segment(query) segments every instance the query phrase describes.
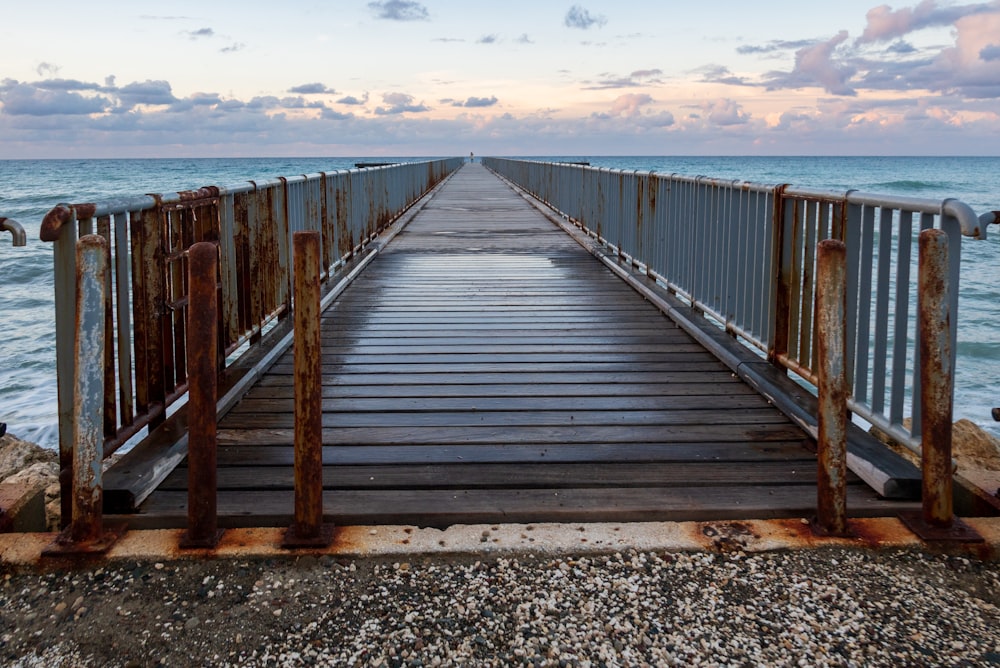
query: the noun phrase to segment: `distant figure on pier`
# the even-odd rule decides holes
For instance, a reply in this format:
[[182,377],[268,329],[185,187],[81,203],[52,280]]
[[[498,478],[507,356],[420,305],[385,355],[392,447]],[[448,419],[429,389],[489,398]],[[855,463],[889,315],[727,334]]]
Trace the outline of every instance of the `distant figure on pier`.
[[473,162],[474,162],[474,156],[473,152],[470,152],[470,163]]

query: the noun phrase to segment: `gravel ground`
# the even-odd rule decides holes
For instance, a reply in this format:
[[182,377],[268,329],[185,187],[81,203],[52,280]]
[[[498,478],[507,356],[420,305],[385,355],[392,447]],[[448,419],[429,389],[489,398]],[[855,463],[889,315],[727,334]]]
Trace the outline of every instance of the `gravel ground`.
[[623,553],[575,558],[529,555],[480,561],[415,557],[412,563],[310,557],[230,561],[128,562],[68,573],[7,572],[0,576],[0,663],[11,666],[442,666],[831,665],[835,666],[1000,665],[1000,568],[994,563],[908,551],[883,552],[825,549],[775,553]]

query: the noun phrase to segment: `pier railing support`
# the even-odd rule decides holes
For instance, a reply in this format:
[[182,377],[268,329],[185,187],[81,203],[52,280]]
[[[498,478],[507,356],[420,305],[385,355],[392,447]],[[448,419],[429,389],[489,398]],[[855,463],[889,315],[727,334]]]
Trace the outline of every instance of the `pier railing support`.
[[334,525],[323,523],[322,399],[321,337],[320,324],[320,235],[316,232],[294,232],[293,237],[294,261],[294,391],[295,398],[294,455],[295,504],[293,525],[286,532],[283,543],[285,548],[322,547],[331,545]]
[[818,428],[817,515],[812,524],[814,531],[819,534],[841,536],[848,534],[846,502],[846,454],[847,412],[846,341],[845,337],[846,307],[846,248],[843,242],[831,238],[818,243],[817,255],[816,322],[818,365]]
[[949,309],[950,290],[949,279],[949,245],[947,233],[938,229],[926,229],[919,234],[918,289],[918,347],[919,361],[922,482],[922,512],[901,513],[900,518],[923,540],[940,541],[982,542],[982,538],[976,531],[954,516],[953,505],[952,432],[953,403],[952,336]]
[[105,296],[110,284],[107,241],[99,235],[86,235],[76,243],[76,285],[74,353],[75,361],[72,405],[73,419],[70,500],[63,499],[63,507],[70,506],[71,520],[66,528],[43,553],[50,556],[72,554],[102,553],[108,550],[124,530],[121,526],[105,527],[103,520],[104,371],[106,338],[105,325]]
[[188,252],[188,275],[189,279],[187,324],[188,416],[188,527],[180,542],[180,548],[215,548],[222,534],[217,525],[217,389],[218,345],[217,282],[218,248],[212,242],[200,242],[191,246]]

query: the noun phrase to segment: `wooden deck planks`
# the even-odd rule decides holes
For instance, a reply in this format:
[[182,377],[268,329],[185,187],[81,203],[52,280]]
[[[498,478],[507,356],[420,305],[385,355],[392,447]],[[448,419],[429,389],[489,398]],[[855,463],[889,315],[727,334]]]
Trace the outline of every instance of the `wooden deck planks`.
[[[325,513],[336,523],[409,523],[439,527],[456,522],[686,520],[807,516],[814,512],[816,466],[809,438],[688,336],[505,185],[477,164],[460,170],[323,315],[323,448]],[[219,424],[219,513],[222,526],[289,523],[292,512],[293,357],[289,351]],[[147,526],[183,526],[186,516],[186,470],[180,467],[143,505],[137,523]],[[900,505],[883,502],[851,476],[851,514],[893,514]]]

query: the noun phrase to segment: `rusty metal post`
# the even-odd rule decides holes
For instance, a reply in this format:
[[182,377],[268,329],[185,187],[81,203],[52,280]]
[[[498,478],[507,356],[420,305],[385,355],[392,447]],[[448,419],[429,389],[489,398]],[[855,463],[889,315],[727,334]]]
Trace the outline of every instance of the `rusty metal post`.
[[922,440],[923,496],[923,519],[926,524],[937,527],[949,527],[953,521],[952,446],[953,375],[951,367],[951,326],[948,308],[948,241],[946,233],[941,230],[924,230],[919,237],[918,310],[918,343],[920,358],[921,403],[920,412]]
[[843,242],[831,238],[819,243],[817,251],[816,328],[818,363],[818,450],[817,515],[813,523],[814,531],[821,534],[842,536],[848,533],[846,502],[846,446],[847,420],[846,339],[845,334],[846,312],[846,248]]
[[69,525],[45,551],[46,555],[104,552],[116,541],[121,532],[120,526],[106,533],[103,520],[104,399],[105,295],[109,281],[109,265],[107,259],[107,241],[99,235],[86,235],[76,243],[76,308],[74,354],[72,462],[71,507],[72,519]]
[[953,515],[952,442],[953,386],[951,320],[949,313],[949,244],[946,232],[939,229],[926,229],[919,236],[917,327],[917,342],[919,357],[921,447],[922,471],[922,513],[900,513],[901,519],[923,540],[978,542],[984,540],[976,531]]
[[294,522],[285,535],[283,546],[287,548],[326,546],[332,542],[333,525],[323,524],[322,399],[321,339],[320,334],[320,234],[314,230],[293,233],[294,261],[294,377],[295,397],[294,458],[295,499]]
[[191,246],[188,252],[188,274],[189,278],[187,323],[188,419],[188,528],[181,540],[180,548],[212,548],[216,546],[222,534],[217,525],[217,477],[216,432],[218,320],[217,313],[217,277],[218,251],[216,245],[210,242],[200,242]]

